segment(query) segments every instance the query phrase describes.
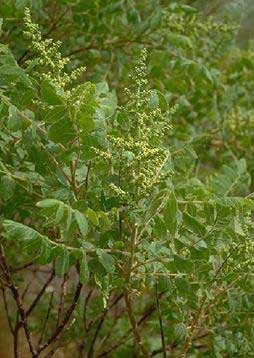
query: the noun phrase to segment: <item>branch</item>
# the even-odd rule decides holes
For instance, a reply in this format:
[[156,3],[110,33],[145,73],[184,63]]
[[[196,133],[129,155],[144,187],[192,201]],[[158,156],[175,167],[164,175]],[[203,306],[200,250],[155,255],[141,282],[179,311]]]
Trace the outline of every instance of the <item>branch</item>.
[[144,357],[148,358],[150,355],[147,349],[143,343],[139,332],[138,327],[132,308],[131,301],[129,295],[130,294],[126,291],[125,290],[124,296],[126,307],[129,318],[131,325],[134,338],[135,342],[138,347],[142,352]]
[[26,313],[27,318],[28,317],[36,306],[46,289],[50,283],[53,279],[55,274],[52,272],[48,279],[45,283],[40,291],[34,300],[29,308]]
[[60,301],[58,309],[57,326],[59,325],[61,319],[62,313],[64,309],[64,304],[66,293],[67,287],[67,283],[68,277],[66,273],[63,278],[61,288],[61,292]]
[[102,326],[106,316],[107,312],[107,310],[105,309],[101,318],[100,319],[95,331],[95,333],[93,337],[87,357],[89,358],[93,358],[94,356],[94,347],[97,337]]
[[54,332],[45,344],[39,347],[38,352],[39,353],[40,353],[44,350],[49,347],[49,345],[53,343],[58,337],[60,335],[67,324],[72,314],[75,309],[81,292],[83,285],[79,282],[77,285],[76,290],[74,295],[73,300],[66,313],[64,318],[60,324],[55,330]]
[[[116,349],[127,341],[132,331],[130,328],[123,336],[122,336],[118,342],[117,342],[107,350],[99,354],[98,358],[105,357],[107,357],[112,351]],[[156,305],[153,303],[152,305],[148,307],[140,318],[137,322],[137,325],[138,327],[144,322],[154,313],[156,309]],[[158,295],[160,299],[164,293],[161,293]]]
[[48,308],[44,323],[42,329],[40,339],[39,338],[38,346],[40,346],[43,340],[46,329],[50,314],[52,307],[54,294],[54,290],[51,294]]
[[9,285],[9,289],[11,290],[13,297],[16,303],[21,320],[20,323],[23,326],[31,354],[33,358],[38,357],[38,353],[35,349],[30,331],[28,327],[27,319],[25,310],[23,304],[22,299],[19,293],[18,289],[13,282],[12,279],[9,268],[8,264],[7,264],[2,245],[0,245],[0,259],[4,269],[4,273],[7,281]]

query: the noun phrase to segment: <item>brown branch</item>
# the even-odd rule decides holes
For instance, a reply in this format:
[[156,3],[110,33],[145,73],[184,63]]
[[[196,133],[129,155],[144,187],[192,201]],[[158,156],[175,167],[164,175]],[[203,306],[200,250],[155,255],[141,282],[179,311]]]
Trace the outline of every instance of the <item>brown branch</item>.
[[124,294],[122,293],[118,295],[117,295],[111,304],[108,305],[108,308],[106,308],[100,317],[95,319],[90,322],[88,326],[88,330],[97,322],[98,322],[92,342],[88,353],[88,357],[92,357],[93,356],[93,352],[94,346],[100,330],[105,319],[109,311],[123,298]]
[[44,350],[49,347],[49,345],[53,343],[59,336],[62,332],[67,324],[72,314],[75,309],[81,292],[83,285],[79,282],[77,285],[76,290],[74,295],[73,300],[66,313],[64,318],[57,328],[56,328],[54,332],[45,344],[39,347],[38,352],[39,353],[40,353]]
[[125,311],[125,307],[122,307],[118,312],[118,314],[114,316],[114,320],[110,327],[110,330],[108,330],[107,334],[103,336],[99,343],[99,347],[97,349],[97,356],[100,356],[100,353],[102,349],[102,347],[107,347],[107,343],[106,343],[110,338],[114,332],[114,328],[117,324],[119,319],[122,318]]
[[[119,347],[127,341],[132,332],[132,330],[130,329],[120,338],[118,342],[117,342],[107,350],[102,352],[98,357],[107,357],[111,352]],[[144,323],[156,310],[156,304],[153,303],[153,304],[148,307],[144,312],[137,322],[137,325],[138,327]],[[164,292],[163,292],[158,295],[159,299],[163,296]]]
[[[87,321],[87,310],[89,302],[93,292],[93,289],[91,289],[86,296],[84,303],[83,316],[83,326],[85,335],[85,337],[87,333],[89,329],[88,330]],[[80,358],[82,355],[82,353],[85,347],[85,340],[82,340],[82,342],[78,344],[78,349]]]
[[87,321],[86,317],[88,305],[92,294],[93,293],[93,289],[91,289],[87,295],[84,303],[83,317],[84,331],[87,332]]
[[61,288],[60,302],[59,305],[58,310],[57,327],[59,324],[61,319],[62,313],[64,309],[65,295],[66,297],[67,283],[68,278],[67,274],[65,274],[62,281]]
[[53,271],[45,283],[36,297],[30,306],[26,313],[27,318],[28,317],[34,309],[48,286],[53,279],[55,275]]
[[85,187],[85,191],[87,192],[89,183],[89,176],[91,168],[91,166],[92,162],[90,160],[87,167],[87,170],[86,177],[84,181],[84,182],[81,183],[78,188],[77,194],[81,191],[82,187]]
[[32,261],[30,262],[29,262],[21,266],[14,268],[10,268],[10,271],[13,272],[17,272],[25,269],[33,265],[35,263]]
[[21,295],[22,300],[24,300],[25,297],[29,289],[29,288],[31,285],[34,279],[34,277],[32,277],[27,283],[25,288],[22,294]]
[[120,39],[113,41],[109,41],[105,42],[103,46],[101,46],[93,42],[86,46],[70,51],[67,55],[67,57],[71,57],[74,55],[94,49],[96,49],[100,51],[109,50],[110,46],[115,46],[113,47],[127,45],[136,44],[150,46],[154,45],[150,42],[146,41],[141,41],[143,40],[136,38],[138,39]]
[[20,323],[23,327],[25,332],[26,337],[32,357],[38,357],[38,355],[37,351],[36,351],[32,340],[32,336],[29,329],[27,321],[26,313],[24,308],[22,299],[19,293],[18,289],[13,282],[12,279],[8,265],[5,257],[4,252],[2,245],[0,245],[0,258],[2,265],[4,269],[4,273],[7,281],[9,285],[9,289],[11,290],[12,294],[17,306],[20,317]]
[[48,308],[45,319],[41,332],[41,334],[38,344],[38,346],[40,346],[43,340],[47,325],[49,319],[50,313],[52,309],[53,300],[54,294],[54,290],[51,294]]
[[150,357],[150,355],[147,349],[143,343],[142,340],[141,336],[138,329],[138,325],[135,318],[132,307],[131,301],[129,296],[129,292],[125,291],[124,296],[126,307],[128,315],[131,325],[134,338],[135,342],[137,346],[141,351],[144,357]]
[[99,321],[95,331],[95,333],[93,337],[87,357],[90,358],[92,358],[94,355],[94,347],[97,337],[102,326],[106,316],[107,312],[107,310],[104,310],[103,314],[100,320]]

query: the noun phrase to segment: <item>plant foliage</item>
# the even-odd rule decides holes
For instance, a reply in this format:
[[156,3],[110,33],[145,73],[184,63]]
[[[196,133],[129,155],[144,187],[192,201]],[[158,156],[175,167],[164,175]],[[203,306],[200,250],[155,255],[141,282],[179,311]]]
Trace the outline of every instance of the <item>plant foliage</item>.
[[[184,356],[199,357],[250,356],[253,351],[253,326],[250,318],[253,312],[253,175],[253,79],[254,57],[252,50],[239,50],[235,44],[237,24],[206,16],[186,2],[148,1],[40,1],[7,1],[0,5],[3,16],[3,40],[0,46],[0,221],[1,228],[0,279],[4,306],[13,341],[14,357],[20,357],[20,331],[24,330],[28,357],[52,357],[58,350],[67,349],[77,357]],[[22,26],[17,28],[9,21],[13,14],[22,19]],[[40,18],[42,29],[33,22],[29,7],[33,15]],[[50,27],[48,18],[53,8],[56,15]]]

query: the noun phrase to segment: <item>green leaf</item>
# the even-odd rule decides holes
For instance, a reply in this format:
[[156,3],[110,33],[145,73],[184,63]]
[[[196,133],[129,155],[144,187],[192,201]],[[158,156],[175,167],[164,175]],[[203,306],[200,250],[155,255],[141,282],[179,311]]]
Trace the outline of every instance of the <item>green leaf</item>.
[[62,105],[64,102],[64,95],[63,91],[52,82],[48,80],[44,80],[41,85],[41,94],[42,100],[51,105]]
[[185,324],[183,323],[179,323],[175,325],[174,329],[174,333],[175,337],[177,340],[181,340],[185,338],[187,334],[187,330]]
[[63,203],[61,202],[59,202],[59,205],[56,213],[55,222],[57,224],[59,224],[62,220],[64,216],[65,207]]
[[155,109],[155,108],[159,107],[159,99],[158,94],[156,90],[152,90],[150,95],[149,104],[151,108]]
[[183,212],[183,218],[186,228],[190,229],[192,231],[200,236],[204,236],[206,233],[206,229],[204,225],[198,220],[189,214],[185,212],[184,214]]
[[97,226],[99,223],[98,217],[95,211],[90,208],[89,207],[86,211],[86,217],[91,221],[93,225]]
[[174,255],[174,260],[176,268],[179,272],[193,272],[193,264],[191,260],[189,259],[187,259],[178,255]]
[[9,113],[8,123],[7,125],[9,130],[14,131],[14,132],[19,130],[22,129],[22,120],[19,115],[16,107],[12,105],[12,106],[9,107]]
[[86,284],[89,280],[89,270],[87,260],[86,254],[83,251],[82,254],[82,259],[80,261],[80,281],[82,284]]
[[13,66],[14,66],[18,67],[15,58],[11,52],[8,46],[3,44],[0,44],[0,65],[10,64],[8,65]]
[[176,198],[174,192],[171,192],[170,196],[167,202],[163,212],[164,218],[164,222],[167,228],[172,235],[175,235],[177,226],[177,216],[178,206]]
[[36,206],[40,208],[50,208],[60,205],[58,204],[62,203],[55,199],[45,199],[41,201],[36,203]]
[[41,242],[39,254],[39,258],[36,260],[38,264],[44,265],[50,262],[51,257],[53,250],[52,246],[50,242],[50,241],[45,238],[46,239],[41,240]]
[[88,230],[88,224],[86,219],[84,215],[80,211],[76,210],[75,209],[74,214],[75,218],[77,222],[81,233],[84,238],[87,236]]
[[66,228],[66,240],[68,237],[68,233],[70,229],[72,222],[73,215],[73,211],[71,207],[67,206],[66,209],[67,207],[67,213]]
[[168,36],[169,43],[175,46],[175,47],[192,48],[193,46],[193,44],[190,38],[190,37],[185,36],[180,34],[172,33],[171,32]]
[[[80,127],[86,134],[90,132],[95,129],[95,124],[93,116],[97,107],[97,103],[95,99],[96,88],[94,84],[89,82],[79,86],[74,93],[75,105],[75,120],[79,123]],[[76,104],[78,101],[79,105]]]
[[[6,220],[3,222],[3,226],[7,234],[7,237],[14,240],[20,240],[23,246],[23,249],[31,253],[37,252],[40,248],[42,240],[47,239],[47,238],[39,233],[35,230],[27,226],[17,222],[10,220]],[[36,257],[33,258],[36,259]]]
[[2,34],[2,27],[3,23],[3,19],[1,16],[0,21],[0,37]]
[[29,227],[18,222],[17,222],[10,220],[4,220],[3,225],[3,226],[7,233],[10,238],[14,238],[18,240],[21,239],[28,239],[28,240],[39,237],[42,237],[42,235],[40,234],[35,230]]
[[177,277],[175,280],[175,284],[178,290],[179,294],[185,297],[186,296],[188,296],[191,289],[190,288],[190,284],[188,280],[182,277]]
[[245,159],[241,159],[234,162],[229,165],[223,165],[221,172],[212,177],[210,183],[213,192],[221,196],[231,194],[236,190],[241,188],[241,184],[249,182],[249,176],[247,170],[247,164]]
[[9,49],[7,45],[0,44],[0,71],[1,75],[0,80],[0,84],[9,85],[12,81],[12,84],[17,83],[24,85],[26,87],[32,87],[32,84],[28,76],[24,70],[20,67],[18,65],[13,55]]
[[164,95],[164,94],[157,90],[152,90],[150,95],[149,104],[149,105],[152,109],[159,108],[163,111],[167,111],[169,108],[168,102],[167,101]]
[[96,252],[98,256],[100,262],[108,273],[114,273],[115,269],[114,263],[114,259],[111,255],[107,253],[103,250],[101,249],[97,249]]
[[188,5],[180,4],[182,5],[178,5],[187,13],[192,13],[190,14],[194,13],[197,13],[198,10],[194,7]]
[[60,143],[65,145],[67,144],[74,139],[77,135],[69,118],[65,116],[66,117],[64,117],[58,121],[52,124],[49,129],[48,132],[49,139],[56,143]]
[[9,175],[5,175],[0,178],[0,197],[4,200],[10,200],[13,196],[15,192],[16,185],[15,180],[13,180]]
[[47,108],[45,115],[43,115],[43,119],[44,119],[46,123],[53,123],[61,120],[65,120],[68,119],[65,106],[61,105],[56,105],[51,108]]
[[100,211],[99,213],[98,211],[98,215],[99,217],[105,225],[105,227],[110,227],[110,221],[107,215],[104,211]]
[[67,249],[63,244],[62,246],[58,247],[57,251],[57,255],[55,263],[55,269],[56,275],[61,276],[68,272],[69,266],[69,253]]

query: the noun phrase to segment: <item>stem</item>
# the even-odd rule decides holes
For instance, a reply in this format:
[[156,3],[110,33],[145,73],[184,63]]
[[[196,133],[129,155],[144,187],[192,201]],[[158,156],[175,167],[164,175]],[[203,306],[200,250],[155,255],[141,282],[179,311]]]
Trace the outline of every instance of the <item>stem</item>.
[[138,327],[132,308],[131,301],[129,295],[130,294],[126,291],[125,290],[124,296],[126,307],[128,315],[131,325],[134,338],[135,341],[137,346],[141,351],[144,357],[150,357],[150,355],[147,349],[144,345],[141,338],[138,328]]
[[71,176],[71,183],[72,189],[75,195],[76,197],[79,191],[78,185],[76,179],[76,173],[78,162],[78,157],[76,160],[72,161],[70,166]]
[[72,314],[75,309],[81,292],[83,285],[79,282],[76,288],[76,290],[74,295],[73,300],[66,313],[64,318],[60,324],[55,330],[54,332],[45,344],[40,347],[38,351],[39,353],[46,349],[51,344],[55,341],[62,332],[65,327],[67,324]]
[[105,319],[107,313],[107,309],[105,309],[101,318],[99,321],[99,322],[96,328],[94,336],[92,340],[90,348],[87,356],[88,358],[92,358],[94,355],[94,347],[97,337],[102,326]]
[[126,306],[127,312],[132,329],[134,340],[138,348],[138,349],[142,351],[144,357],[148,357],[150,356],[148,351],[146,347],[143,345],[141,337],[139,332],[138,327],[132,308],[131,301],[129,295],[129,293],[130,287],[128,287],[130,283],[131,279],[132,270],[134,265],[135,250],[138,242],[138,228],[135,224],[135,228],[131,238],[130,258],[129,263],[127,274],[127,287],[124,293],[125,304]]
[[10,289],[12,293],[14,299],[16,303],[21,320],[20,323],[23,327],[25,332],[26,337],[32,357],[38,357],[38,352],[36,351],[33,343],[31,334],[28,326],[26,314],[23,304],[22,299],[19,293],[18,289],[13,282],[12,279],[10,272],[9,267],[6,261],[3,248],[1,244],[0,246],[0,259],[4,268],[4,273]]
[[62,281],[61,290],[60,302],[59,305],[58,310],[57,327],[59,324],[61,319],[62,313],[64,309],[64,303],[66,294],[67,286],[67,281],[68,277],[67,274],[65,274]]
[[28,317],[34,309],[42,296],[48,286],[53,279],[54,277],[54,272],[52,272],[48,279],[45,283],[40,291],[34,300],[29,308],[26,313],[27,318]]
[[[97,357],[108,357],[108,356],[111,352],[119,347],[124,344],[125,344],[129,337],[132,331],[132,329],[130,329],[112,346],[105,351],[98,355],[100,356]],[[157,305],[153,304],[147,308],[144,312],[142,316],[138,319],[137,324],[138,327],[144,323],[155,311],[156,310],[156,306]],[[164,293],[161,293],[158,295],[160,299]],[[121,316],[120,314],[119,319]]]
[[39,338],[38,346],[40,346],[43,340],[47,325],[50,314],[52,307],[54,294],[54,290],[51,294],[48,308],[44,323],[42,328],[41,335],[40,340]]

